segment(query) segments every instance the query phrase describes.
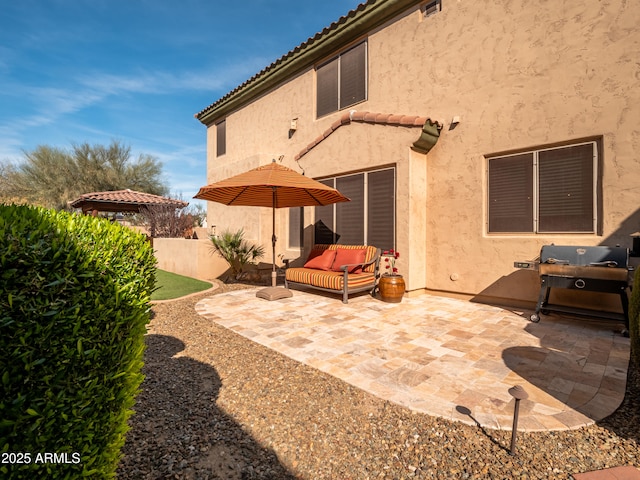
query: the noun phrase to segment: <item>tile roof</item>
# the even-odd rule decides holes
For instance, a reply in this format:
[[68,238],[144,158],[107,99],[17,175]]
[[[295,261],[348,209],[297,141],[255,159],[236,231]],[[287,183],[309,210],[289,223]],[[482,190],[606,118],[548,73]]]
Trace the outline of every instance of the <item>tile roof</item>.
[[353,122],[392,126],[409,127],[418,127],[423,128],[428,125],[435,127],[440,130],[443,124],[428,117],[412,115],[390,114],[376,113],[364,111],[361,112],[353,110],[349,112],[346,112],[318,137],[310,143],[300,152],[293,159],[297,161],[323,141],[339,128],[345,125],[349,125]]
[[71,207],[76,208],[81,208],[85,205],[92,204],[108,204],[116,206],[157,205],[174,205],[178,208],[186,207],[188,203],[183,201],[142,192],[126,189],[126,190],[94,192],[84,194],[70,203]]

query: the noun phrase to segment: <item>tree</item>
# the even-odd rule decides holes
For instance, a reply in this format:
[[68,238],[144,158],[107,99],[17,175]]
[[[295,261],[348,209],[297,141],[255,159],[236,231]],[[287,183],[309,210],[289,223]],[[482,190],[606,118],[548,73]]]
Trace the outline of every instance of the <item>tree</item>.
[[158,238],[177,238],[184,237],[188,238],[192,235],[194,227],[200,227],[205,216],[206,215],[200,205],[186,207],[182,209],[164,205],[151,205],[141,207],[139,216],[142,221],[141,223],[147,228],[151,237]]
[[124,145],[117,141],[113,141],[109,146],[83,144],[73,145],[70,151],[48,146],[38,146],[33,152],[25,152],[25,160],[18,165],[0,164],[0,201],[8,202],[19,200],[51,208],[67,209],[69,202],[83,194],[91,192],[129,189],[160,195],[166,194],[168,190],[161,180],[162,166],[160,162],[150,155],[142,154],[134,161],[131,157],[131,147]]
[[4,203],[9,204],[14,203],[20,205],[26,204],[28,203],[27,199],[22,196],[19,191],[15,188],[11,184],[15,169],[12,164],[4,164],[0,163],[0,204]]

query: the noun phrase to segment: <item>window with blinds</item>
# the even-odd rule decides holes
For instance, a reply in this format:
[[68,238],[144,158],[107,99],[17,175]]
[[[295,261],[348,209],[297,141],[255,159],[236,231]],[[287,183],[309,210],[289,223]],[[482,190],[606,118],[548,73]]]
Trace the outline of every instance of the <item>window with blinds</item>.
[[221,156],[226,154],[226,119],[216,124],[216,156]]
[[592,233],[596,231],[596,199],[598,142],[588,142],[569,146],[538,150],[514,155],[488,158],[488,233]]
[[367,69],[366,58],[366,42],[363,42],[328,62],[316,68],[317,95],[316,112],[318,117],[346,108],[362,101],[366,100]]
[[594,231],[594,160],[597,156],[593,143],[565,148],[542,151],[538,153],[538,213],[538,232],[544,232],[589,232]]
[[395,171],[387,169],[368,173],[367,197],[367,243],[386,250],[395,249]]
[[[336,243],[336,238],[334,221],[335,215],[335,205],[319,206],[315,208],[314,240],[316,244],[329,244]],[[335,179],[327,179],[320,182],[335,189]]]
[[304,215],[304,211],[303,207],[293,207],[289,209],[289,217],[288,240],[288,247],[292,249],[301,248],[303,244]]
[[343,202],[339,207],[336,203],[335,227],[340,236],[339,243],[359,245],[365,243],[364,226],[364,221],[365,201],[364,190],[365,174],[357,174],[336,178],[336,189],[351,200],[348,202]]
[[441,11],[442,6],[441,5],[441,0],[434,0],[427,3],[421,7],[422,12],[424,17],[427,17],[435,14]]
[[340,244],[373,245],[384,250],[395,248],[395,168],[387,168],[380,170],[365,172],[323,180],[322,183],[337,189],[352,201],[315,208],[315,243],[336,243]]
[[533,154],[529,153],[505,158],[497,158],[489,160],[489,232],[532,232],[534,224],[533,203]]

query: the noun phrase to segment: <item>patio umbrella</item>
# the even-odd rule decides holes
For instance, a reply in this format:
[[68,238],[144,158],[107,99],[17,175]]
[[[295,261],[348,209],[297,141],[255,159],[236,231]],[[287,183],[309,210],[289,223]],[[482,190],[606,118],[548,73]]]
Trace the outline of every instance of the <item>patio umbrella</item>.
[[293,170],[279,164],[274,161],[273,162],[201,188],[194,198],[218,202],[227,205],[272,207],[272,250],[273,254],[272,269],[272,284],[271,288],[261,290],[257,295],[262,298],[273,299],[291,296],[290,292],[283,288],[276,288],[275,248],[277,239],[275,235],[275,208],[282,208],[313,206],[322,206],[340,202],[349,201],[349,199],[333,188],[300,174]]

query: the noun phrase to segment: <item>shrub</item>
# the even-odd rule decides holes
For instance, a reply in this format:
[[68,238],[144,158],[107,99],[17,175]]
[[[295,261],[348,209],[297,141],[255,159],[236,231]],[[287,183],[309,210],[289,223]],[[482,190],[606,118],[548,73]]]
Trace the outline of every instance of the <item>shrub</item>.
[[631,347],[631,357],[633,362],[638,366],[640,366],[640,268],[637,268],[634,275],[634,287],[631,294],[629,309],[629,331]]
[[105,220],[39,208],[0,205],[0,450],[11,463],[0,463],[1,478],[112,478],[115,473],[135,396],[142,380],[141,368],[146,326],[150,316],[149,301],[155,282],[155,261],[152,250],[144,236]]
[[246,265],[251,264],[255,264],[256,260],[264,256],[264,247],[252,244],[244,239],[244,232],[241,228],[238,232],[232,232],[228,230],[223,231],[221,235],[217,236],[215,235],[210,237],[214,248],[229,264],[231,268],[231,274],[236,279],[240,273],[242,273]]

